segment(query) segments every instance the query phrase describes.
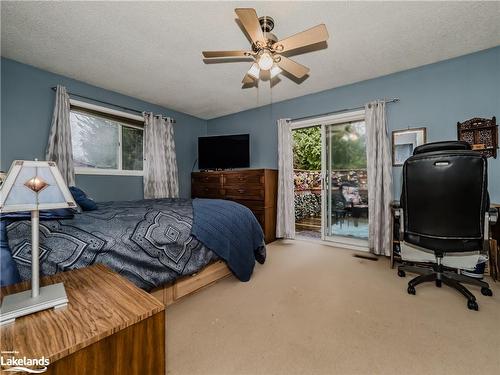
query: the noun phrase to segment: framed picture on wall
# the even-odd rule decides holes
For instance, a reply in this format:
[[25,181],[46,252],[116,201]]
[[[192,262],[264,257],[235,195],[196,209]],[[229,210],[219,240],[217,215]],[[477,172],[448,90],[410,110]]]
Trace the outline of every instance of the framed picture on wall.
[[397,130],[392,132],[392,140],[393,162],[393,166],[402,166],[407,158],[409,158],[413,153],[413,151],[416,147],[426,143],[426,127],[420,128],[410,128],[403,130]]

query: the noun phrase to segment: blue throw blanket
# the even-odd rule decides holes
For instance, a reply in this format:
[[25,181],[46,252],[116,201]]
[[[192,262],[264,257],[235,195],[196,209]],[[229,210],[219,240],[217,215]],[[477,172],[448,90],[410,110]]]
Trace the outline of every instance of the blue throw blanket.
[[225,200],[209,199],[194,199],[193,204],[194,215],[193,220],[192,235],[227,262],[228,266],[239,280],[246,281],[250,279],[256,260],[263,264],[266,256],[264,237],[262,230],[256,218],[248,208],[237,203]]

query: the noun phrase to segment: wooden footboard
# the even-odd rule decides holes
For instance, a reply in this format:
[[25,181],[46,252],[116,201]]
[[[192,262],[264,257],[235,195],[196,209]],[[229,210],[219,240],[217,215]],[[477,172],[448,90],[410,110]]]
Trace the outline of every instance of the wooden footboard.
[[210,264],[198,272],[192,275],[183,277],[170,284],[155,289],[150,292],[152,295],[166,306],[168,306],[178,301],[184,297],[192,294],[207,286],[212,284],[221,279],[230,275],[231,272],[224,261],[217,261]]

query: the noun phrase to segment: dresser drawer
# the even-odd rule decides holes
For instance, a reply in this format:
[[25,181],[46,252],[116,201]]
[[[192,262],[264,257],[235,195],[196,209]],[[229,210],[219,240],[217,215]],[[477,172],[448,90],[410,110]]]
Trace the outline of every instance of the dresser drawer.
[[259,171],[249,173],[230,173],[224,174],[224,186],[239,186],[243,187],[249,185],[259,186],[263,186],[264,182],[264,174]]
[[226,199],[234,201],[243,205],[250,209],[253,213],[262,227],[265,236],[266,244],[275,240],[276,224],[277,171],[269,169],[242,169],[238,170],[203,172],[195,172],[191,174],[192,198],[196,197],[212,199]]
[[265,225],[265,214],[264,210],[252,210],[253,213],[257,219],[260,225],[263,229],[264,231]]
[[195,173],[197,174],[192,174],[192,184],[215,185],[219,186],[221,181],[220,176],[218,173]]
[[251,210],[254,215],[257,219],[262,228],[264,229],[265,225],[265,207],[264,209],[263,201],[249,200],[234,200],[235,202],[240,204],[246,207]]
[[225,197],[230,199],[239,200],[263,200],[265,195],[264,189],[260,188],[250,187],[232,187],[228,186],[224,188],[225,192]]
[[264,210],[265,206],[264,205],[264,201],[262,200],[249,200],[235,199],[231,199],[235,202],[247,207],[248,208],[253,211],[260,210]]
[[222,197],[222,193],[219,187],[215,186],[200,185],[198,186],[193,186],[192,189],[192,197],[195,198],[220,198]]

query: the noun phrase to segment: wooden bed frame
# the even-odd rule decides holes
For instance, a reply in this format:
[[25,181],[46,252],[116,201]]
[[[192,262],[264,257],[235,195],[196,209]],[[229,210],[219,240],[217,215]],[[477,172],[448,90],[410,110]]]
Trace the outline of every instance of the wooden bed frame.
[[225,262],[220,260],[208,265],[198,272],[192,275],[182,277],[171,283],[161,287],[156,288],[149,293],[166,306],[168,306],[179,301],[183,297],[193,294],[205,287],[213,284],[217,281],[232,274]]

